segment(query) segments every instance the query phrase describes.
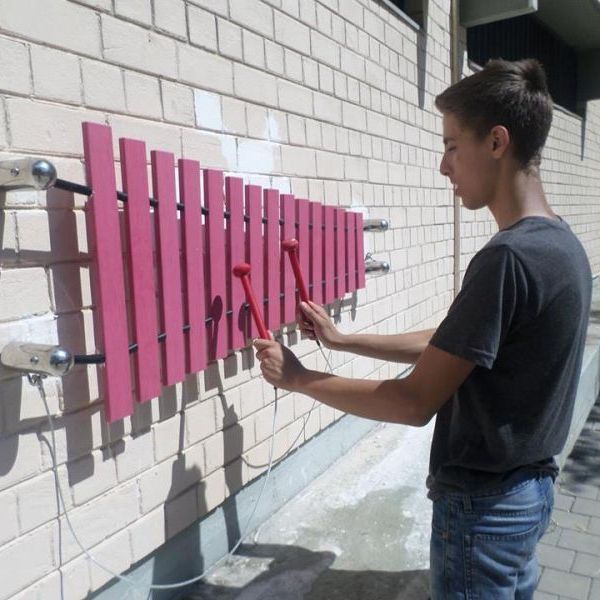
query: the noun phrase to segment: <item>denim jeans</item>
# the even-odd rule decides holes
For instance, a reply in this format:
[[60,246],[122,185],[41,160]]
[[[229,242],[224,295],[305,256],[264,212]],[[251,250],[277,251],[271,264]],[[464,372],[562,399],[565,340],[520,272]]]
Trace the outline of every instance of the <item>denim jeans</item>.
[[431,600],[531,600],[538,582],[538,566],[535,554],[536,544],[548,527],[553,506],[553,479],[551,475],[529,473],[495,490],[476,495],[447,494],[434,501],[433,509],[430,564]]

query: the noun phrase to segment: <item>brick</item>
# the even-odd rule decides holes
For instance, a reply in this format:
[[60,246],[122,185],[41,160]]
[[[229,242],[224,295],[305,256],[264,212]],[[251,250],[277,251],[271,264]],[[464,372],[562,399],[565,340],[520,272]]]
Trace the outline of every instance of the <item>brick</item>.
[[239,60],[243,60],[242,29],[238,26],[226,20],[218,18],[217,20],[219,51],[222,55]]
[[219,92],[231,93],[233,91],[232,68],[231,62],[216,55],[212,54],[200,49],[187,46],[180,46],[179,53],[180,79],[201,88],[212,90]]
[[95,8],[106,11],[112,11],[112,0],[77,0],[82,4]]
[[192,445],[214,434],[217,428],[216,421],[215,406],[214,401],[210,399],[197,404],[186,411],[186,445]]
[[543,572],[538,586],[539,590],[548,592],[557,593],[568,598],[587,600],[590,586],[590,579],[582,576],[546,568]]
[[264,70],[265,66],[265,50],[264,41],[262,37],[247,30],[243,30],[243,38],[244,62],[247,64]]
[[285,74],[287,78],[299,82],[303,82],[302,56],[294,51],[286,48],[284,51]]
[[81,103],[81,81],[79,61],[76,56],[49,48],[38,46],[32,46],[31,51],[34,87],[35,94],[41,97],[75,103]]
[[162,118],[162,107],[161,102],[159,80],[153,77],[148,76],[129,71],[125,71],[125,88],[128,113],[134,115],[158,119]]
[[205,462],[205,471],[208,475],[224,465],[224,445],[223,432],[219,431],[205,440],[203,443]]
[[222,130],[223,126],[221,110],[221,97],[216,94],[199,90],[194,90],[194,101],[196,120],[196,125],[202,129]]
[[311,59],[303,57],[302,61],[303,79],[306,86],[311,87],[315,89],[319,89],[319,74],[318,63]]
[[3,516],[0,522],[0,544],[4,544],[9,541],[17,537],[18,533],[17,502],[17,496],[11,491],[0,494],[0,510]]
[[87,60],[82,60],[83,91],[85,104],[91,107],[110,110],[117,112],[126,112],[125,95],[122,72],[120,68],[99,62]]
[[272,0],[271,3],[281,8],[285,12],[289,14],[294,17],[299,18],[300,14],[299,0]]
[[190,4],[193,4],[205,8],[210,11],[219,14],[223,16],[228,16],[228,4],[227,0],[189,0]]
[[265,37],[273,38],[273,9],[260,2],[249,3],[245,2],[232,2],[230,5],[230,16],[232,20],[265,36]]
[[553,510],[552,517],[559,527],[571,529],[575,529],[581,531],[586,531],[588,526],[589,518],[588,516],[565,511],[558,509]]
[[72,482],[71,489],[75,505],[80,505],[116,487],[117,483],[115,461],[110,459],[106,459],[101,451],[94,451],[91,454],[80,459],[69,463],[69,477]]
[[388,183],[388,178],[387,163],[373,159],[368,161],[368,165],[369,181],[375,183]]
[[226,497],[225,473],[223,469],[218,469],[203,479],[198,488],[197,494],[198,496],[198,516],[201,517],[223,503]]
[[322,145],[322,136],[321,123],[317,121],[307,120],[306,123],[306,129],[307,145],[311,147],[315,147],[320,148]]
[[247,135],[246,112],[246,107],[244,102],[227,97],[222,97],[223,128],[224,132],[245,136]]
[[194,130],[184,129],[182,135],[183,155],[194,160],[199,160],[204,168],[217,168],[229,171],[233,171],[237,170],[237,152],[236,141],[234,137],[227,135],[221,135]]
[[109,122],[113,130],[113,139],[116,154],[118,155],[118,138],[124,137],[143,140],[146,142],[148,150],[153,149],[171,152],[177,156],[181,156],[181,132],[179,128],[171,125],[159,123],[155,123],[144,120],[126,116],[116,115],[111,115]]
[[571,569],[573,573],[598,578],[600,575],[600,562],[597,556],[580,552],[576,552],[575,559]]
[[[186,12],[186,6],[183,0],[161,0],[154,3],[154,24],[158,29],[163,30],[181,38],[187,37]],[[190,10],[194,7],[190,6]]]
[[332,69],[321,64],[319,64],[319,86],[320,90],[327,93],[332,94],[334,90],[334,77]]
[[31,93],[32,88],[31,81],[32,77],[31,72],[28,46],[22,43],[4,38],[0,38],[0,54],[2,57],[2,69],[0,69],[0,89],[4,92],[13,92],[27,94]]
[[316,59],[329,65],[336,68],[339,68],[341,63],[340,54],[340,47],[334,41],[318,32],[313,30],[311,33],[311,40],[312,56]]
[[337,179],[340,180],[344,178],[344,157],[335,153],[327,152],[317,152],[316,158],[317,162],[317,176],[321,178]]
[[101,15],[104,50],[104,56],[106,60],[155,74],[173,78],[178,78],[175,41],[169,37],[150,31],[134,24],[116,19],[105,15]]
[[50,528],[43,528],[20,538],[0,549],[0,576],[3,582],[2,591],[4,598],[11,598],[16,593],[53,570],[53,556],[52,552],[53,542]]
[[305,1],[299,2],[300,20],[304,23],[312,28],[317,28],[316,5],[315,0],[303,0]]
[[575,501],[571,510],[573,513],[577,513],[591,516],[600,517],[600,501],[592,500],[585,498],[578,497]]
[[551,546],[544,544],[538,544],[537,551],[540,565],[568,572],[570,571],[575,557],[575,552],[571,550],[567,550],[553,546]]
[[97,113],[33,101],[23,98],[10,98],[6,101],[12,139],[12,145],[14,149],[45,153],[59,152],[70,155],[82,155],[81,121],[102,121],[102,116]]
[[334,97],[328,95],[315,92],[314,95],[314,103],[315,117],[326,121],[338,124],[342,123],[342,102]]
[[50,302],[47,279],[44,270],[39,268],[5,269],[2,274],[2,286],[0,286],[0,318],[5,321],[21,318],[32,315],[47,313],[50,309]]
[[284,51],[281,46],[265,39],[265,45],[266,65],[267,69],[279,75],[283,74],[285,69],[284,64]]
[[251,68],[236,63],[234,66],[234,81],[235,95],[239,98],[243,98],[251,101],[270,106],[277,106],[277,79],[273,76]]
[[194,487],[173,500],[172,500],[165,505],[165,513],[167,538],[170,538],[178,533],[194,522],[198,517],[198,508],[197,487]]
[[567,530],[563,530],[560,539],[560,546],[562,547],[580,551],[600,556],[600,539],[596,536],[584,533]]
[[[5,113],[6,109],[5,108],[4,100],[0,98],[0,149],[6,148],[7,144],[7,131]],[[8,205],[7,200],[5,195],[4,206],[5,210]],[[4,241],[3,243],[3,247],[6,247]],[[5,225],[5,224],[0,223],[0,226]]]
[[354,129],[362,130],[362,131],[366,130],[366,112],[364,108],[355,105],[347,102],[342,102],[342,121],[344,126]]
[[163,116],[165,120],[186,125],[195,125],[195,112],[193,92],[189,87],[168,81],[161,80],[162,96],[162,102]]
[[[121,573],[127,570],[132,564],[130,544],[128,531],[122,531],[93,548],[93,557],[101,564],[116,573]],[[89,565],[91,580],[91,586],[93,590],[98,589],[113,578],[112,574],[90,561]]]
[[[0,28],[5,32],[12,32],[42,42],[89,56],[101,57],[100,32],[97,15],[85,7],[61,0],[30,0],[27,5],[27,10],[24,10],[21,0],[3,0],[0,16]],[[32,15],[43,15],[43,18],[32,18]],[[3,61],[7,59],[2,51]],[[65,31],[69,31],[69,35],[65,35]]]
[[188,23],[190,40],[192,44],[215,51],[217,50],[217,18],[213,14],[189,4],[188,9]]
[[[116,534],[137,520],[139,515],[137,487],[135,482],[127,485],[116,488],[112,492],[82,506],[69,511],[69,516],[75,531],[84,547],[90,548]],[[81,550],[74,539],[62,516],[61,521],[62,526],[63,554],[63,560],[67,562],[81,554]],[[53,527],[55,535],[58,535],[58,525],[54,522]]]
[[114,0],[115,12],[118,15],[146,25],[152,25],[152,4],[146,0]]
[[184,423],[180,413],[176,413],[174,416],[154,425],[152,429],[153,433],[154,457],[155,462],[160,462],[174,456],[183,449],[184,437],[183,438]]
[[300,145],[306,145],[306,127],[305,125],[306,119],[290,114],[288,117],[288,122],[289,140],[291,144]]
[[316,154],[314,150],[303,148],[287,146],[281,147],[282,155],[282,171],[284,174],[310,177],[316,177]]
[[570,511],[575,499],[574,495],[557,493],[556,492],[554,502],[555,500],[555,509],[560,509],[566,511]]
[[147,431],[134,437],[129,437],[116,443],[117,450],[116,459],[116,471],[119,482],[123,482],[128,480],[151,467],[154,459],[153,444],[153,436],[151,431]]
[[366,181],[368,178],[368,160],[361,157],[344,156],[345,170],[345,179],[348,180]]
[[132,561],[136,562],[145,557],[157,548],[161,546],[166,540],[164,506],[159,507],[136,521],[128,530],[131,545]]
[[288,138],[287,115],[284,113],[279,111],[269,110],[268,114],[269,134],[269,138],[271,141],[282,142],[287,142]]
[[279,107],[283,110],[293,112],[308,116],[313,115],[313,92],[302,86],[297,85],[281,79],[278,82]]
[[296,20],[276,11],[274,16],[275,32],[275,39],[280,43],[304,54],[310,54],[311,45],[310,32],[309,28]]

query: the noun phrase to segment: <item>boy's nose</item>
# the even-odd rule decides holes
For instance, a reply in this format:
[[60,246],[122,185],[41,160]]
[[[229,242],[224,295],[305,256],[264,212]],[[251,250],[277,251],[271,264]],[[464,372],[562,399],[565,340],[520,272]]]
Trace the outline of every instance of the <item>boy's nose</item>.
[[440,173],[444,176],[449,176],[449,170],[444,156],[441,161],[440,164]]

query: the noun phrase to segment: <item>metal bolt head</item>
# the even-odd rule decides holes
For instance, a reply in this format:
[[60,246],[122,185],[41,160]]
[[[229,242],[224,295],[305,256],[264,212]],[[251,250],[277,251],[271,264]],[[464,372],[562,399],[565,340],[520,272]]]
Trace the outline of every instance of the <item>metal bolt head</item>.
[[37,355],[33,355],[30,359],[31,364],[36,365],[41,361]]

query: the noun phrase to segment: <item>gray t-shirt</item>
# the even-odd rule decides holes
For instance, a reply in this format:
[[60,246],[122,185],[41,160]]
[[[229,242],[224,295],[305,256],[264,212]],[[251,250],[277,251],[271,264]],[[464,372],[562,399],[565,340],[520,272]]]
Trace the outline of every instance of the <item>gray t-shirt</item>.
[[583,247],[564,221],[541,217],[528,217],[497,233],[470,262],[461,290],[430,342],[435,347],[474,362],[476,367],[450,400],[437,413],[430,458],[430,471],[427,483],[431,499],[445,492],[475,493],[493,488],[521,468],[558,472],[553,457],[562,450],[568,434],[581,364],[591,302],[591,270]]

